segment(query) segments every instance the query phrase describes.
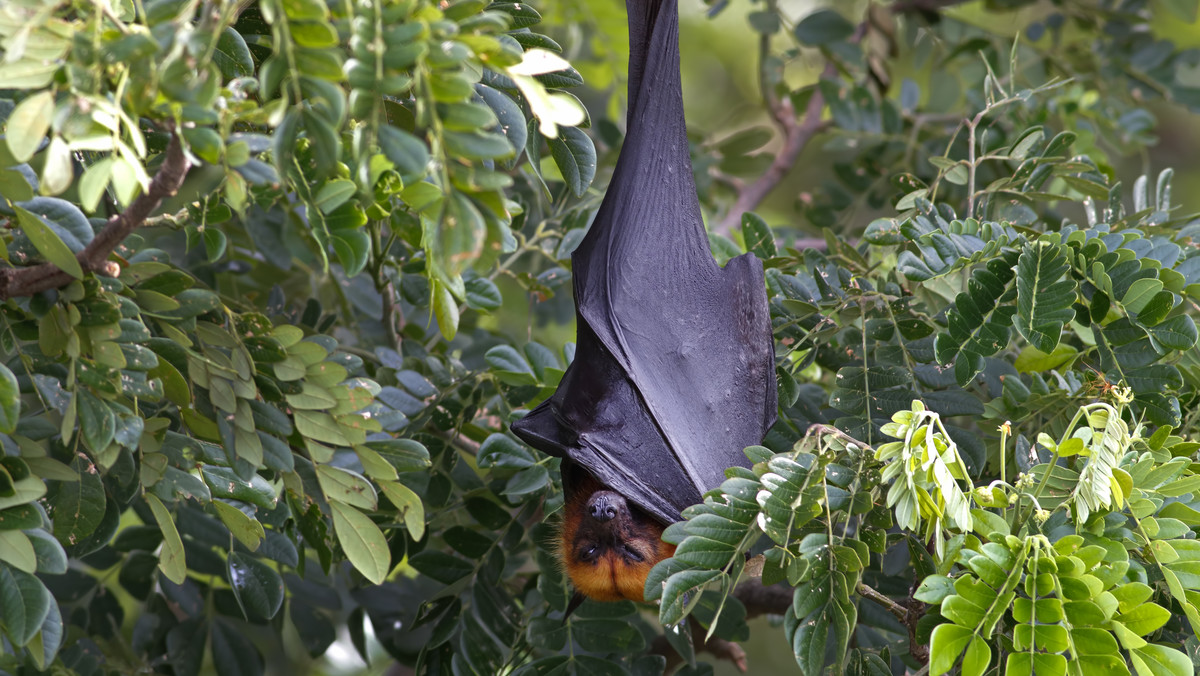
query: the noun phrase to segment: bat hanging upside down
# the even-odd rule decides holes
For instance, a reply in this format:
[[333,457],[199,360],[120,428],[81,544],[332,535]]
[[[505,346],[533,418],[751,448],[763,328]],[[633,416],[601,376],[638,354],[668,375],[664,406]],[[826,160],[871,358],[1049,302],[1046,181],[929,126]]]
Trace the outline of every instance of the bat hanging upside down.
[[642,600],[647,572],[675,550],[660,539],[664,526],[680,520],[683,508],[700,502],[703,493],[722,484],[728,467],[749,465],[742,449],[760,442],[775,420],[777,404],[773,340],[762,263],[749,253],[717,266],[710,249],[693,178],[681,91],[677,0],[626,0],[630,32],[629,101],[626,136],[607,192],[585,237],[571,256],[578,341],[575,356],[553,395],[511,426],[515,434],[535,448],[562,458],[566,504],[560,547],[564,565],[579,592],[596,600]]
[[[587,597],[602,601],[629,600],[643,602],[646,577],[655,564],[673,555],[676,547],[660,540],[664,527],[618,493],[610,490],[588,475],[578,478],[572,477],[565,508],[559,543],[560,558],[577,591]],[[564,485],[569,479],[564,474]]]

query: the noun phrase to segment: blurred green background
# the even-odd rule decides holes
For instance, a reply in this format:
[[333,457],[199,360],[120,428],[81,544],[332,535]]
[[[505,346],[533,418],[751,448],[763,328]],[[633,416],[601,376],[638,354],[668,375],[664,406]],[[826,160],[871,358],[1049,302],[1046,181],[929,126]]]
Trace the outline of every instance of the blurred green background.
[[[773,137],[763,150],[771,154],[783,141],[763,106],[758,73],[758,37],[749,15],[764,8],[764,2],[737,0],[722,3],[682,0],[680,37],[685,108],[696,159],[738,132],[757,127],[771,130]],[[534,5],[543,15],[542,29],[564,47],[564,54],[585,78],[585,87],[574,90],[589,110],[600,160],[591,198],[598,201],[611,173],[624,121],[628,42],[623,0],[555,0]],[[1151,142],[1133,152],[1099,141],[1080,128],[1075,152],[1087,153],[1099,142],[1115,176],[1128,186],[1141,174],[1153,176],[1166,167],[1175,168],[1174,199],[1184,213],[1200,211],[1200,117],[1177,103],[1150,96],[1144,107],[1154,119]],[[795,165],[756,211],[786,238],[821,237],[821,230],[805,216],[804,206],[829,178],[834,158],[847,154],[845,136],[834,133],[819,134],[803,151]],[[884,95],[899,102],[902,81],[909,78],[919,86],[922,108],[942,111],[949,119],[968,110],[968,92],[981,90],[985,67],[940,70],[935,59],[919,60],[920,45],[908,42],[903,26],[897,32],[896,54],[888,62],[891,83]],[[1025,27],[1063,9],[1063,2],[1037,2],[1004,14],[992,11],[1005,4],[980,1],[960,3],[944,9],[941,29],[949,35],[984,33],[1010,44],[1014,39],[1037,51],[1050,49],[1048,35],[1032,40]],[[555,348],[574,340],[573,308],[568,285],[563,285],[551,299],[530,299],[523,310],[512,302],[509,309],[480,321],[482,325],[517,338],[530,338]],[[752,620],[750,640],[742,645],[750,657],[750,674],[798,673],[795,659],[770,618]],[[1151,3],[1149,26],[1155,37],[1173,42],[1180,50],[1200,49],[1200,20],[1189,23]],[[872,3],[781,0],[777,5],[788,27],[821,7],[834,9],[855,24],[867,15]],[[385,655],[367,672],[345,635],[326,657],[321,669],[329,674],[386,673]],[[783,79],[794,89],[817,82],[825,61],[820,52],[796,53],[783,70]],[[833,228],[852,237],[877,217],[895,215],[886,205],[883,209],[858,208],[842,213]],[[1182,85],[1200,87],[1200,65],[1177,70],[1176,76]],[[529,296],[511,277],[497,279],[507,299]],[[719,195],[703,193],[701,199],[711,223],[718,215],[711,210]],[[790,37],[785,29],[775,35],[773,47],[786,52]],[[731,663],[718,663],[716,676],[739,674]],[[1105,3],[1075,2],[1072,11],[1088,11]],[[548,159],[543,161],[543,172],[552,176],[558,171]],[[698,182],[703,187],[706,167],[697,161]],[[1023,82],[1023,86],[1036,87],[1044,82]],[[1128,92],[1137,101],[1141,92]],[[925,33],[919,39],[938,39]]]

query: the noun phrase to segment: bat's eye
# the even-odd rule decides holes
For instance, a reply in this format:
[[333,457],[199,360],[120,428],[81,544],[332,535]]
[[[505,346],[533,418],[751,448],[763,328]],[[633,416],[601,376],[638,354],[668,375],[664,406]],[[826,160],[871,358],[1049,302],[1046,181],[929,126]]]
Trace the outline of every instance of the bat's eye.
[[642,562],[644,558],[641,553],[629,546],[622,546],[624,557],[634,562]]
[[590,545],[581,550],[580,557],[583,561],[590,562],[597,559],[599,550],[597,546],[593,545]]

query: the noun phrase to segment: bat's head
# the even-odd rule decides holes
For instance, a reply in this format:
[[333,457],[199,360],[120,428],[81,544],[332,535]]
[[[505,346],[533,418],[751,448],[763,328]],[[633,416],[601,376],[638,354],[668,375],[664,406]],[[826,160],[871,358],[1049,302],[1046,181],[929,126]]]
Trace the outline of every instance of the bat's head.
[[663,526],[616,492],[612,491],[581,470],[563,474],[566,497],[565,513],[559,545],[561,560],[577,591],[585,596],[602,601],[634,600],[642,603],[646,578],[651,568],[660,561],[673,555],[675,547],[661,541]]

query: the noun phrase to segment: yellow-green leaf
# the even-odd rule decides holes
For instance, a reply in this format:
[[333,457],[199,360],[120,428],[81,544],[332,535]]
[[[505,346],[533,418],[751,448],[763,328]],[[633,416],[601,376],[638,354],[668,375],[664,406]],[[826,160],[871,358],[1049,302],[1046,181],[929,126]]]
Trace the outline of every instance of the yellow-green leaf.
[[234,537],[251,551],[257,550],[265,536],[264,529],[260,522],[248,516],[236,507],[219,500],[213,500],[213,504],[221,521],[227,526]]
[[77,279],[83,277],[83,271],[77,259],[70,249],[40,217],[19,206],[13,206],[18,215],[19,225],[34,246],[48,261]]
[[331,500],[337,500],[364,509],[373,510],[377,509],[377,496],[373,487],[364,477],[348,470],[326,465],[319,465],[316,469],[318,481],[327,498]]
[[423,504],[417,494],[406,486],[396,481],[380,481],[379,486],[389,501],[399,510],[403,513],[405,526],[414,540],[422,540],[425,529],[425,517]]
[[334,501],[330,501],[336,537],[351,562],[372,584],[382,584],[390,568],[390,553],[386,540],[378,527],[365,515],[353,507]]
[[159,568],[168,579],[176,584],[182,584],[186,576],[186,568],[185,555],[181,539],[169,512],[166,507],[157,496],[147,493],[145,498],[151,508],[153,514],[163,536],[163,542],[160,554]]
[[14,158],[18,163],[24,163],[31,158],[48,131],[53,118],[54,106],[54,91],[47,90],[34,95],[24,100],[14,108],[7,121],[5,139]]
[[31,574],[36,572],[37,567],[36,554],[32,544],[27,535],[19,530],[2,530],[0,534],[0,560],[20,570]]

